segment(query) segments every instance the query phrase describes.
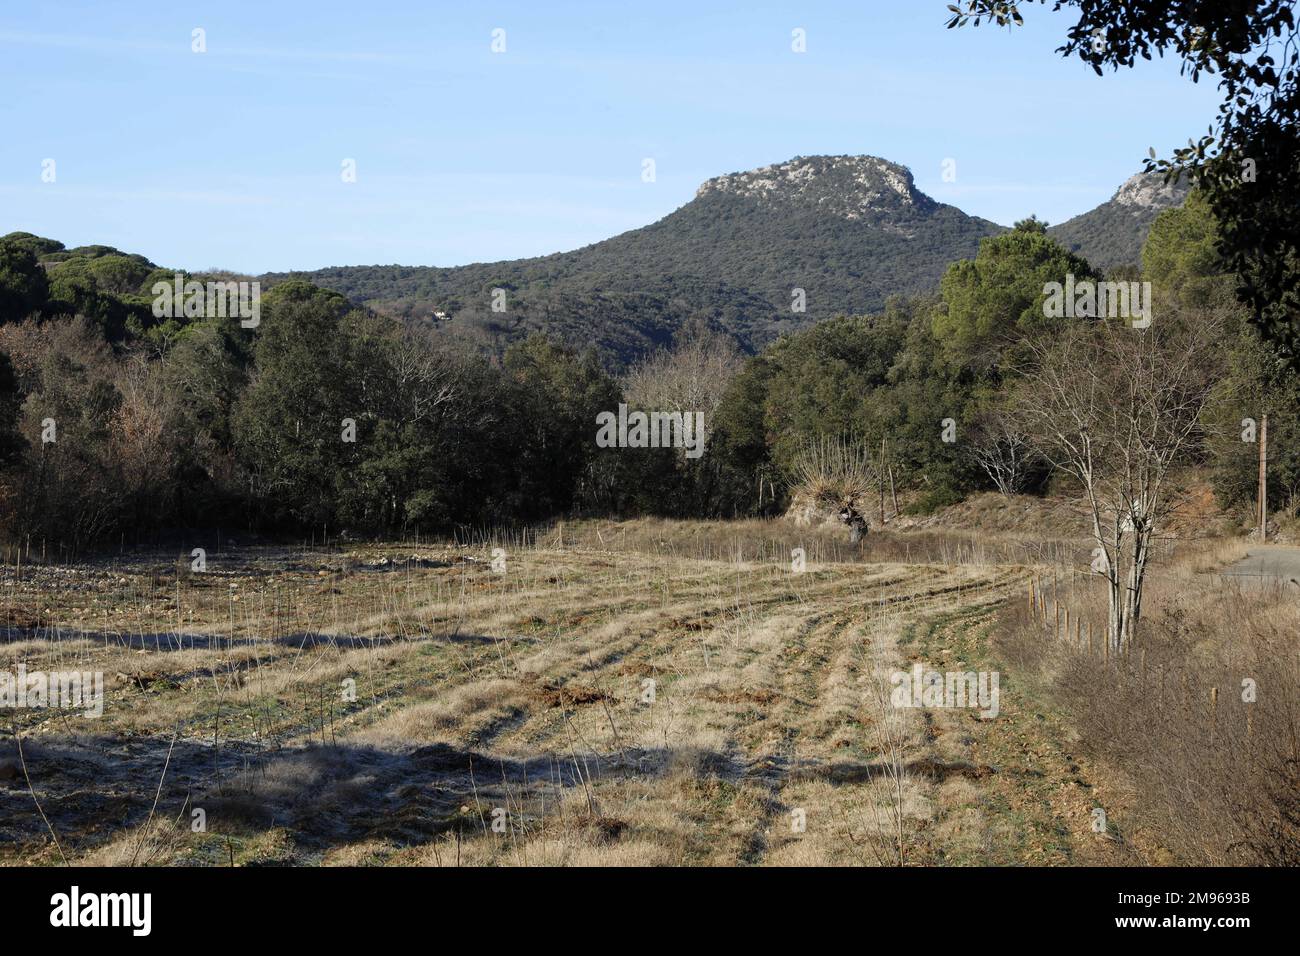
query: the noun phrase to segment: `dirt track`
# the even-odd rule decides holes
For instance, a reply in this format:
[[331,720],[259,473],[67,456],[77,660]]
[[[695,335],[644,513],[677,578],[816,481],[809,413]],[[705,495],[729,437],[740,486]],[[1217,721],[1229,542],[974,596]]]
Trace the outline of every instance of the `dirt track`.
[[1270,545],[1253,547],[1244,559],[1220,572],[1223,577],[1243,580],[1252,579],[1274,579],[1300,586],[1300,547],[1292,547]]

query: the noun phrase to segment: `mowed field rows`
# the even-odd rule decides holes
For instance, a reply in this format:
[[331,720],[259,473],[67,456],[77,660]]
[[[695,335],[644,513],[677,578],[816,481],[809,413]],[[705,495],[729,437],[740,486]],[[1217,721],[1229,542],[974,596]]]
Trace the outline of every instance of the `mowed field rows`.
[[806,572],[793,574],[789,562],[588,547],[586,543],[499,551],[495,570],[489,547],[370,548],[361,553],[244,549],[211,556],[203,574],[166,562],[7,569],[0,669],[104,672],[105,710],[99,719],[55,709],[9,711],[0,752],[0,853],[6,863],[535,865],[540,864],[906,864],[1088,861],[1086,782],[1059,735],[1020,705],[1012,675],[1002,674],[1000,717],[984,721],[971,709],[901,709],[889,706],[889,675],[917,662],[975,671],[981,635],[1001,601],[1022,595],[1029,570],[1019,565],[882,563],[809,561]]

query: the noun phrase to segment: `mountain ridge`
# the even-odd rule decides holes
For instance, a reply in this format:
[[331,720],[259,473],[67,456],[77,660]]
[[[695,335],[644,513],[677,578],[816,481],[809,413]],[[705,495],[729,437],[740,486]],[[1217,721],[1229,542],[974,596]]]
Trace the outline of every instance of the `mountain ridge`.
[[[346,266],[261,276],[267,286],[296,277],[333,289],[380,312],[411,322],[430,322],[446,333],[494,354],[533,331],[545,331],[576,346],[591,346],[617,366],[669,341],[685,325],[703,322],[729,333],[745,348],[756,351],[781,334],[838,314],[878,312],[890,295],[930,292],[951,262],[974,256],[981,240],[1008,228],[938,201],[918,189],[908,168],[877,156],[814,155],[713,177],[700,184],[693,199],[655,222],[570,251],[538,257],[445,267],[399,266]],[[1089,248],[1100,254],[1103,268],[1133,260],[1158,209],[1176,200],[1139,175],[1128,180],[1108,202],[1048,231],[1087,258]]]

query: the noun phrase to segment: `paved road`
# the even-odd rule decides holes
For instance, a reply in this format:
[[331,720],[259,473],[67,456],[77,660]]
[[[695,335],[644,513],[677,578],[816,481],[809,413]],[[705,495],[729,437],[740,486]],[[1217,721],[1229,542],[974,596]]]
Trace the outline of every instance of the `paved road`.
[[1253,547],[1244,559],[1220,572],[1223,577],[1242,579],[1276,579],[1284,581],[1295,580],[1300,583],[1300,547],[1268,546]]

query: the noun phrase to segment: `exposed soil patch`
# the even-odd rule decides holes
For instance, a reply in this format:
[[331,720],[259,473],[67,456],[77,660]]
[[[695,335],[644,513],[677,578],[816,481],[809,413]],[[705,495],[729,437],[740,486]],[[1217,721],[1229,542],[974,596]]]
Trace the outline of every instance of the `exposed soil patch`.
[[781,694],[770,690],[721,690],[714,687],[704,692],[704,696],[711,701],[727,703],[744,703],[769,704],[780,699]]
[[551,685],[543,685],[537,689],[538,697],[549,707],[566,707],[588,705],[614,699],[607,694],[595,688],[578,685],[555,686]]

